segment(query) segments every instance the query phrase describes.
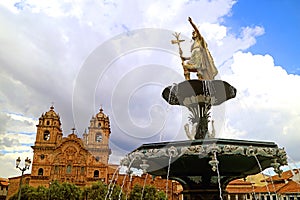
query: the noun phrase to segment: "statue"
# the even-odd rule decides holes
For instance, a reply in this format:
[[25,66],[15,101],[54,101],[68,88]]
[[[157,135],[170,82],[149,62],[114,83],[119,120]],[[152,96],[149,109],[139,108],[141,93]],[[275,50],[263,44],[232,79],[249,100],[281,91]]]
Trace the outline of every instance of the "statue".
[[191,47],[191,57],[184,57],[182,54],[182,50],[180,46],[180,43],[184,41],[179,39],[180,33],[178,33],[172,34],[175,36],[176,40],[171,40],[172,44],[178,44],[179,48],[179,53],[182,61],[182,65],[184,70],[184,75],[186,80],[190,80],[190,72],[196,72],[199,80],[213,80],[215,76],[216,76],[218,72],[214,64],[213,58],[212,57],[207,47],[207,44],[196,26],[193,22],[191,18],[189,17],[188,19],[194,29],[193,33],[192,34],[192,38],[194,42]]

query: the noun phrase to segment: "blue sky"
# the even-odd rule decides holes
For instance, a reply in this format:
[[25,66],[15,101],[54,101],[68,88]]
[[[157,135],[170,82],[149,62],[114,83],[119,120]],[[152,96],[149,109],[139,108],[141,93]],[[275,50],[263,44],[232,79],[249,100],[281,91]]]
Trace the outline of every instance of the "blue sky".
[[110,116],[112,133],[110,145],[113,153],[110,158],[110,163],[117,163],[127,153],[144,143],[164,141],[187,140],[183,127],[187,122],[188,111],[180,107],[169,107],[161,97],[161,91],[167,86],[184,80],[177,47],[169,43],[173,39],[172,32],[180,32],[185,41],[182,45],[185,56],[189,56],[192,28],[188,22],[188,16],[192,17],[207,42],[219,72],[217,79],[225,80],[237,88],[237,97],[218,107],[212,108],[212,117],[215,121],[217,137],[237,139],[272,141],[285,148],[292,159],[299,163],[300,157],[298,153],[300,124],[300,93],[295,90],[300,83],[299,43],[300,7],[299,1],[260,0],[244,0],[156,1],[137,1],[133,0],[91,1],[79,0],[74,2],[57,0],[50,1],[30,0],[0,1],[0,150],[0,162],[5,164],[0,170],[0,176],[8,177],[18,175],[18,171],[13,168],[16,157],[32,157],[32,150],[30,146],[34,144],[37,120],[54,103],[55,110],[61,117],[63,132],[66,137],[74,126],[79,137],[88,126],[91,116],[97,113],[101,104],[105,113]]
[[284,66],[285,69],[290,73],[294,73],[299,74],[300,72],[298,59],[296,59],[300,54],[300,48],[299,50],[300,42],[299,38],[300,32],[300,17],[299,12],[300,6],[300,2],[296,0],[262,0],[264,1],[256,0],[251,1],[249,0],[241,0],[234,5],[232,11],[232,16],[226,18],[226,24],[230,25],[234,32],[241,27],[248,25],[259,25],[264,27],[265,31],[264,35],[257,38],[257,43],[247,50],[258,54],[270,54],[274,57],[276,65]]

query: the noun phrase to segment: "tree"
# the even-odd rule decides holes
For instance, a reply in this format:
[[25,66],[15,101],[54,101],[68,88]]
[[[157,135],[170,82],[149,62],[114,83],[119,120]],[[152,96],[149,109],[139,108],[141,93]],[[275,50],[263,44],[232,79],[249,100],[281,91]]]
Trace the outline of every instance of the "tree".
[[153,186],[152,186],[146,185],[148,186],[145,186],[143,197],[143,199],[150,200],[156,200],[157,193],[157,189]]
[[[123,200],[125,199],[125,196],[123,192],[121,192],[121,188],[119,185],[115,185],[112,192],[111,193],[110,197],[112,198],[110,199],[116,200],[114,199],[119,199],[119,195],[120,197],[120,199]],[[121,196],[120,194],[121,193]]]
[[166,196],[165,192],[161,191],[158,191],[156,194],[156,200],[166,200],[167,197]]
[[129,196],[129,200],[141,200],[142,196],[142,190],[143,188],[139,185],[134,185],[133,189],[131,191]]
[[85,197],[89,198],[87,199],[98,200],[104,200],[107,193],[107,189],[106,185],[105,185],[101,182],[99,181],[95,183],[89,188],[86,188],[83,193],[85,194]]
[[134,185],[133,189],[131,191],[129,196],[129,200],[142,200],[140,199],[147,200],[157,200],[157,199],[161,200],[165,200],[166,198],[166,196],[164,192],[162,191],[158,191],[154,186],[150,185],[145,186],[144,190],[143,191],[143,187],[139,185]]
[[36,189],[31,193],[30,200],[48,200],[49,194],[49,189],[43,186],[38,186],[38,188],[34,188]]
[[65,182],[61,184],[60,184],[56,181],[55,181],[51,184],[50,191],[50,199],[53,200],[66,200],[64,199],[73,200],[79,200],[82,195],[80,194],[82,193],[81,189],[77,186],[73,184]]
[[[82,196],[81,198],[85,200],[85,199],[98,200],[112,199],[115,200],[115,199],[119,199],[119,195],[121,191],[121,190],[120,186],[116,185],[115,184],[113,188],[110,188],[113,190],[108,191],[107,185],[100,181],[95,183],[90,187],[86,188],[83,189]],[[121,194],[121,198],[122,200],[124,199],[124,195],[122,192]]]
[[[24,200],[31,200],[31,196],[35,193],[36,189],[33,187],[26,184],[27,185],[23,185],[21,188],[21,199]],[[8,199],[10,200],[17,200],[18,198],[18,192],[16,192],[13,196]]]

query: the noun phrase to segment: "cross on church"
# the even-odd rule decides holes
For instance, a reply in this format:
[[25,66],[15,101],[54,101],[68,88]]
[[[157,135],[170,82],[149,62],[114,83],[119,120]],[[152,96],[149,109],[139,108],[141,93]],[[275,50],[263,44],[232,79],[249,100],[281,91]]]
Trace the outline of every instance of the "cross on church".
[[51,107],[49,108],[54,109],[54,101],[51,102]]

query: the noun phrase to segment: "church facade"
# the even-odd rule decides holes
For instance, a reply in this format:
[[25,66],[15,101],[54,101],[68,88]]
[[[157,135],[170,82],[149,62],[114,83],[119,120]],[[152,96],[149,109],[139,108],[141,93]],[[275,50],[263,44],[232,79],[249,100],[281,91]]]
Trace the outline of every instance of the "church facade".
[[32,147],[34,154],[33,158],[30,185],[34,186],[43,185],[48,185],[50,181],[57,180],[61,182],[65,182],[65,181],[79,185],[88,185],[98,180],[105,182],[107,182],[108,166],[108,162],[111,151],[109,147],[110,128],[110,124],[108,116],[104,114],[102,107],[100,110],[90,121],[88,132],[83,133],[83,139],[77,137],[74,131],[66,137],[63,137],[60,118],[58,114],[54,111],[54,107],[52,105],[49,111],[43,114],[39,119],[37,127],[36,141]]
[[[169,187],[168,190],[171,196],[175,195],[178,197],[177,187],[178,183],[174,186],[173,181],[169,180],[169,185],[167,181],[158,177],[147,178],[144,174],[142,177],[136,176],[127,176],[120,174],[114,178],[114,174],[119,168],[119,166],[108,163],[111,150],[109,147],[109,142],[111,131],[109,117],[104,113],[101,107],[99,112],[91,118],[88,128],[84,133],[82,138],[77,137],[74,128],[68,136],[64,137],[62,132],[60,116],[55,111],[52,105],[49,111],[42,114],[37,125],[36,140],[32,147],[33,151],[33,157],[31,169],[31,174],[24,174],[22,180],[22,184],[26,184],[35,187],[41,186],[50,187],[53,181],[64,182],[69,182],[81,187],[91,185],[97,181],[101,181],[108,184],[112,181],[119,185],[124,185],[124,192],[128,193],[132,188],[136,184],[142,185],[146,183],[148,185],[153,185],[160,190],[165,190],[167,184]],[[18,192],[20,180],[21,176],[9,178],[9,183],[8,198]]]
[[[52,181],[66,182],[73,183],[79,186],[85,186],[90,185],[96,181],[101,181],[108,183],[109,174],[113,170],[114,166],[109,166],[108,162],[111,151],[109,147],[109,138],[111,133],[109,117],[104,113],[102,107],[96,115],[91,118],[88,130],[83,134],[83,138],[79,138],[75,133],[75,128],[67,137],[63,137],[60,118],[59,114],[54,111],[54,107],[52,105],[49,111],[43,113],[39,119],[34,146],[32,146],[33,152],[32,169],[30,174],[24,175],[22,183],[36,187],[41,186],[49,187]],[[18,189],[20,178],[19,176],[10,178],[9,197],[19,190]]]

